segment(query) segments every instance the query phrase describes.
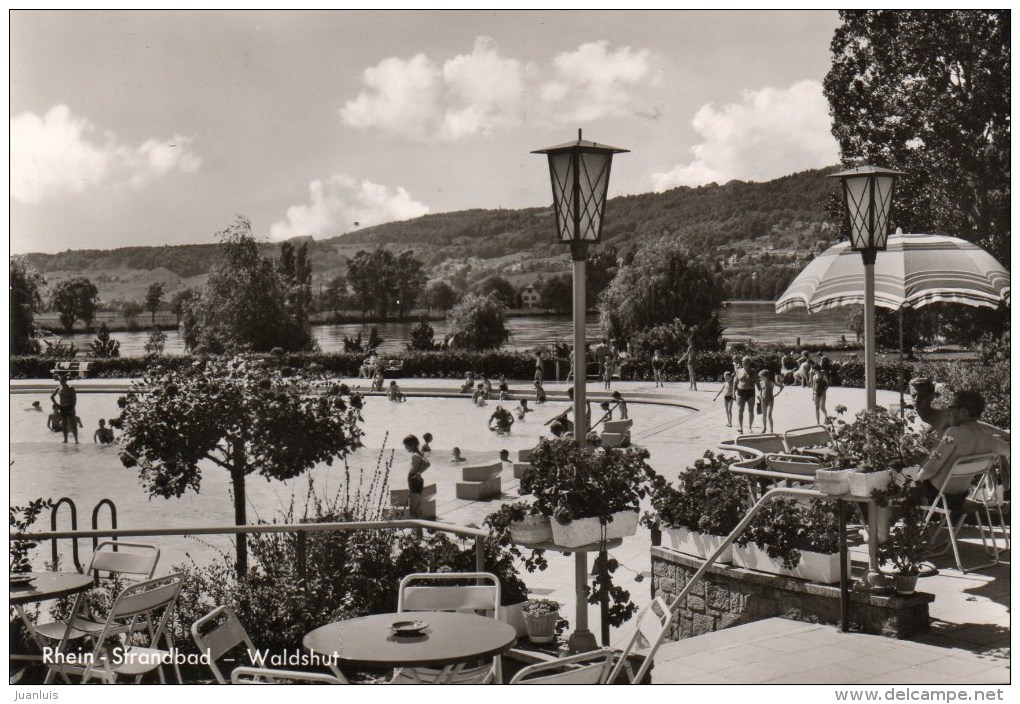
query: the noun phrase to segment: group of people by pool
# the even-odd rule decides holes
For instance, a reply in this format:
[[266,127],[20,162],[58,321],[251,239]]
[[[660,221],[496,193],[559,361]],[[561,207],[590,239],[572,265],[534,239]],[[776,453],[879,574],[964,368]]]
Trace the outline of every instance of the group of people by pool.
[[[69,384],[66,374],[60,374],[58,378],[58,385],[50,395],[51,411],[47,418],[47,429],[54,433],[61,433],[63,437],[63,443],[67,444],[69,436],[73,437],[75,444],[79,444],[78,428],[83,428],[82,420],[77,414],[77,390]],[[95,443],[103,445],[113,444],[115,440],[112,418],[108,427],[106,419],[99,419],[97,428],[93,434],[93,439]],[[38,401],[34,401],[26,411],[35,412],[42,412],[42,404]]]

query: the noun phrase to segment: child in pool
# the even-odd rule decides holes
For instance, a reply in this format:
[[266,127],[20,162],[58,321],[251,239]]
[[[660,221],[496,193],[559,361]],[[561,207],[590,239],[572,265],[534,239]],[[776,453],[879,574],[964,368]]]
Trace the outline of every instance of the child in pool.
[[542,404],[546,402],[546,394],[540,380],[536,380],[535,383],[536,404]]
[[507,400],[509,392],[508,384],[506,379],[504,375],[501,374],[498,388],[499,394],[499,400],[503,401]]
[[732,412],[734,397],[734,373],[730,371],[725,371],[722,386],[713,399],[714,402],[720,394],[724,394],[724,402],[727,419],[727,427],[732,427]]
[[[489,420],[489,429],[499,434],[509,434],[514,421],[512,414],[501,406],[498,406]],[[495,421],[495,427],[492,425]]]
[[466,458],[462,456],[461,451],[459,447],[454,447],[452,450],[452,456],[450,460],[451,463],[461,463],[466,462]]
[[114,433],[112,429],[107,427],[105,419],[98,419],[99,427],[94,433],[94,442],[106,445],[114,443]]
[[401,402],[406,401],[406,398],[398,386],[395,380],[391,380],[390,384],[387,391],[387,397],[390,401]]
[[485,406],[487,397],[484,388],[483,383],[480,382],[477,387],[472,397],[472,402],[479,407]]
[[614,409],[618,408],[620,411],[620,419],[623,420],[628,418],[627,402],[623,398],[619,391],[614,391],[612,394],[612,398],[615,403]]
[[431,453],[431,449],[430,444],[433,439],[433,435],[429,432],[425,432],[422,437],[424,441],[420,448],[422,453],[427,456]]
[[605,401],[600,403],[600,407],[603,412],[603,417],[595,424],[597,425],[600,423],[613,420],[613,414],[616,407],[610,407],[609,401]]
[[492,391],[492,386],[491,382],[487,376],[484,376],[482,383],[485,396],[486,401],[491,397]]
[[384,377],[382,369],[377,369],[373,378],[372,383],[371,390],[380,392],[383,391],[384,381]]
[[524,420],[527,413],[534,411],[528,407],[528,402],[526,398],[522,398],[516,412],[518,419]]

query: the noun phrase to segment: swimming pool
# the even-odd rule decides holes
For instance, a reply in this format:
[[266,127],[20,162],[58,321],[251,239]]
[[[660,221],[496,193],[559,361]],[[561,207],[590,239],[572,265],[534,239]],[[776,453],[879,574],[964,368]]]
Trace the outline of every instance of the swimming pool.
[[[32,499],[70,497],[78,507],[79,528],[88,528],[92,509],[102,498],[111,498],[117,507],[119,528],[232,525],[233,507],[228,473],[210,462],[203,463],[201,491],[170,499],[150,498],[142,489],[136,470],[123,467],[118,458],[116,446],[101,446],[92,442],[99,418],[112,418],[119,414],[116,393],[78,393],[78,414],[83,424],[78,445],[62,443],[62,436],[46,429],[46,413],[28,410],[34,400],[49,408],[48,394],[12,394],[10,398],[11,440],[10,505],[21,505]],[[486,428],[496,403],[479,408],[467,398],[410,398],[404,403],[391,402],[382,397],[367,397],[363,414],[364,447],[349,457],[350,483],[355,486],[363,471],[372,474],[385,443],[384,461],[394,458],[388,484],[403,488],[409,459],[401,444],[404,435],[432,432],[432,465],[426,478],[451,496],[462,466],[448,462],[454,446],[460,447],[469,464],[497,461],[499,449],[518,450],[534,446],[539,437],[548,434],[544,422],[565,410],[565,403],[553,401],[536,407],[523,421],[517,420],[510,435],[497,435]],[[311,481],[318,496],[332,496],[345,488],[345,469],[342,462],[330,467],[322,464],[290,482],[268,481],[257,475],[249,476],[246,483],[249,522],[279,520],[293,501],[299,516]],[[217,550],[230,550],[230,540],[222,535],[199,539],[169,538],[158,541],[165,551],[160,564],[171,565],[190,556],[201,564],[215,558]],[[648,408],[632,401],[629,410],[638,427]],[[691,413],[687,408],[656,409],[660,423],[664,412],[681,417]],[[42,516],[38,528],[49,529],[48,516]],[[66,513],[58,526],[62,529],[70,528]],[[516,401],[503,403],[508,409],[517,406]],[[108,525],[105,510],[100,525]]]

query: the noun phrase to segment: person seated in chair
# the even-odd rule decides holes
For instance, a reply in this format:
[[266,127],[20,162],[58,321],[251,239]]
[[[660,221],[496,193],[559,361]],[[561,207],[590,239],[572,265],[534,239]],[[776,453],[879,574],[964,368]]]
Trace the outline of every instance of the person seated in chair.
[[949,409],[934,407],[932,403],[936,394],[934,382],[927,378],[919,377],[910,380],[910,394],[914,408],[920,420],[931,427],[936,434],[942,436],[951,424],[951,416]]
[[[928,460],[922,467],[917,479],[922,498],[929,502],[934,501],[947,478],[954,464],[960,457],[977,454],[993,453],[1009,459],[1011,449],[1007,443],[984,430],[978,423],[985,406],[984,400],[980,393],[972,390],[962,390],[953,394],[952,400],[946,409],[950,424],[944,434],[941,442]],[[966,497],[965,493],[946,496],[950,512],[958,511]]]

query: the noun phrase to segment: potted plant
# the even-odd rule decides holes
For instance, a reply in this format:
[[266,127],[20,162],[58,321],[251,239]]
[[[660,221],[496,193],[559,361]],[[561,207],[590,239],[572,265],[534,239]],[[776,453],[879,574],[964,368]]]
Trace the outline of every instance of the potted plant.
[[[895,473],[901,473],[905,468],[917,465],[928,457],[937,444],[938,437],[928,431],[922,431],[911,425],[903,418],[881,407],[874,409],[860,411],[850,423],[838,418],[833,419],[834,442],[843,468],[855,467],[857,471],[848,475],[850,493],[856,496],[869,497],[876,491],[882,491],[888,488]],[[836,410],[841,414],[847,410],[839,405]]]
[[838,515],[834,502],[814,499],[808,506],[794,499],[778,499],[766,505],[744,533],[737,540],[733,552],[733,563],[741,567],[829,584],[839,581]]
[[529,545],[552,542],[552,530],[549,517],[543,515],[530,503],[519,501],[511,503],[504,504],[496,511],[488,515],[484,523],[494,530],[508,532],[511,541],[516,544]]
[[553,641],[556,636],[556,625],[559,618],[559,603],[548,599],[530,599],[523,605],[523,615],[528,637],[534,643],[547,643]]
[[882,565],[891,563],[896,571],[894,575],[895,590],[898,595],[913,595],[922,565],[925,561],[928,549],[928,545],[923,527],[923,512],[916,498],[918,494],[913,490],[914,482],[908,477],[902,484],[898,484],[888,497],[897,507],[900,519],[889,531],[887,539],[879,546],[878,557]]
[[[653,520],[663,527],[667,546],[675,550],[705,559],[714,553],[745,514],[750,492],[747,479],[729,471],[731,460],[707,451],[704,456],[682,472],[675,487],[661,477],[656,478],[651,496],[654,513]],[[732,558],[732,545],[719,556],[717,562],[730,562]]]
[[540,514],[552,519],[553,543],[565,547],[579,547],[610,539],[632,535],[636,532],[639,505],[650,489],[655,472],[647,463],[648,451],[634,448],[606,448],[576,445],[571,439],[556,439],[542,442],[532,454],[532,467],[522,476],[520,492],[534,496],[534,506]]
[[[522,565],[529,572],[546,569],[547,563],[542,550],[532,550],[529,557],[522,553],[518,545],[533,542],[547,542],[551,540],[548,518],[535,513],[532,505],[523,501],[506,504],[487,516],[484,522],[492,531],[492,535],[485,540],[486,570],[495,573],[501,584],[502,619],[515,628],[519,637],[527,634],[523,613],[528,595],[527,586],[520,577]],[[526,540],[515,539],[513,534],[514,528],[533,516],[544,521],[544,531],[540,534],[531,533],[524,536]]]

